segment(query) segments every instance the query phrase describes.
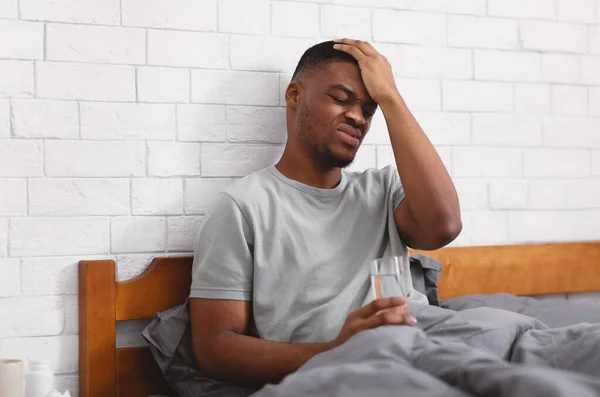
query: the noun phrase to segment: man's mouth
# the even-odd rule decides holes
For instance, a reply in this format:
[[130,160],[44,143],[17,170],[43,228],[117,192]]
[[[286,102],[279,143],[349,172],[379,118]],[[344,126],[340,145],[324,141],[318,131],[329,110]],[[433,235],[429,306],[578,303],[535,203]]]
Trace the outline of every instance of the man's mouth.
[[362,137],[362,133],[360,129],[353,127],[349,125],[341,124],[343,125],[338,126],[337,130],[340,134],[340,138],[345,142],[351,146],[358,147],[360,143],[360,138]]

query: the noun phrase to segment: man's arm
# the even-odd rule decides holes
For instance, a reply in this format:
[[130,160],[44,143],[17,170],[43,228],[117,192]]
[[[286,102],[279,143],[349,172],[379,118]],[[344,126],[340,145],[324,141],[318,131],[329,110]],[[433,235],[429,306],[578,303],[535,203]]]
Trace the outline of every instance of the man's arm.
[[191,333],[195,359],[202,373],[213,378],[254,387],[261,387],[267,383],[277,383],[287,375],[293,372],[316,354],[330,349],[343,343],[353,335],[363,330],[387,324],[415,324],[416,320],[408,314],[407,303],[404,298],[385,298],[374,301],[349,315],[336,339],[328,343],[302,344],[292,344],[275,342],[252,337],[246,335],[251,315],[250,302],[242,301],[190,298]]
[[396,163],[406,197],[395,210],[395,221],[403,240],[413,248],[433,250],[446,245],[457,237],[462,228],[458,197],[454,186],[442,162],[433,146],[409,110],[396,87],[391,67],[388,61],[368,43],[349,39],[337,40],[336,48],[352,55],[358,61],[365,87],[375,102],[379,104],[385,118],[389,133]]

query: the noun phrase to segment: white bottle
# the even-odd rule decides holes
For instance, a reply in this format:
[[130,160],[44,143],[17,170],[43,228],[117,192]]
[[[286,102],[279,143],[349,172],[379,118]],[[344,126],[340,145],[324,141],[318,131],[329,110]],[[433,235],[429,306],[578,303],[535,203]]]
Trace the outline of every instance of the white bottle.
[[54,375],[47,361],[33,361],[29,360],[29,369],[25,377],[25,397],[46,397],[48,393],[54,390]]

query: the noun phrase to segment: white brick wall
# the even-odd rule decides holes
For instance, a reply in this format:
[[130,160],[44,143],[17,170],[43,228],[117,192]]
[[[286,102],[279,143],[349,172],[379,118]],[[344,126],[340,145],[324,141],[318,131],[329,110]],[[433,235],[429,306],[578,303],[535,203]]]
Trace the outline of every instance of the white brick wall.
[[[594,240],[600,239],[600,4],[595,0],[335,0],[0,0],[0,311],[6,314],[0,334],[0,356],[48,358],[62,382],[77,397],[77,262],[82,259],[116,258],[119,281],[139,275],[154,256],[190,254],[198,227],[218,192],[240,177],[276,162],[286,141],[285,90],[300,55],[312,44],[341,36],[370,40],[391,62],[400,91],[452,175],[460,197],[464,228],[454,245],[515,243],[531,241]],[[379,110],[351,170],[395,164],[385,122]],[[120,340],[131,343],[137,331],[128,327]]]
[[77,139],[79,135],[79,112],[77,103],[64,101],[55,101],[37,100],[14,100],[12,103],[12,120],[13,136],[19,138],[46,138],[69,139]]
[[145,31],[141,29],[110,27],[57,24],[47,24],[47,59],[54,61],[65,61],[99,63],[145,64]]

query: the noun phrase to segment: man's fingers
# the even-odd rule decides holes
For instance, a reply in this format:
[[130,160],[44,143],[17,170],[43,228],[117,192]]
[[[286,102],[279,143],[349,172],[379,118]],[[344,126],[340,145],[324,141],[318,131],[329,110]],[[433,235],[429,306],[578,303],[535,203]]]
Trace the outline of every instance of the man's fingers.
[[363,52],[362,53],[358,47],[351,45],[339,43],[334,44],[334,49],[342,51],[347,53],[353,56],[357,61],[361,61],[366,58],[366,56]]
[[408,314],[406,310],[400,310],[403,308],[395,308],[393,309],[389,309],[363,320],[362,321],[358,328],[361,330],[365,330],[375,328],[384,325],[411,325],[411,326],[416,324],[416,319]]
[[364,54],[368,56],[375,56],[380,54],[369,42],[351,39],[344,38],[342,39],[338,39],[334,40],[335,43],[339,43],[356,47]]
[[355,315],[360,318],[366,318],[372,316],[377,313],[384,310],[404,305],[408,304],[407,303],[406,299],[402,297],[389,297],[378,299],[361,308],[354,312]]

